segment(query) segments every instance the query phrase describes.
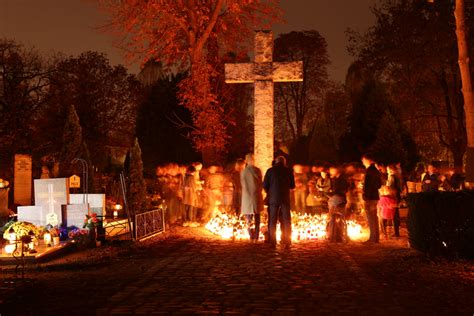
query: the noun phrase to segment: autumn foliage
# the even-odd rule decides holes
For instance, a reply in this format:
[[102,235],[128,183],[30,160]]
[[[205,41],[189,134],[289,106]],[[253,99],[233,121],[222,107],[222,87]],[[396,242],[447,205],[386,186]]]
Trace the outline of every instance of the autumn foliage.
[[222,56],[228,52],[239,54],[248,50],[255,29],[270,28],[273,23],[282,19],[277,0],[210,0],[206,1],[192,0],[163,1],[155,0],[96,0],[110,17],[110,23],[107,29],[117,37],[120,46],[126,49],[128,59],[144,62],[151,60],[160,61],[167,69],[187,70],[190,74],[180,85],[180,100],[191,111],[196,131],[192,134],[196,148],[202,151],[209,147],[216,149],[223,149],[229,139],[226,131],[227,121],[214,84],[220,81],[212,80],[217,76],[216,63],[210,62],[208,44],[211,39],[215,39],[218,44],[218,56]]

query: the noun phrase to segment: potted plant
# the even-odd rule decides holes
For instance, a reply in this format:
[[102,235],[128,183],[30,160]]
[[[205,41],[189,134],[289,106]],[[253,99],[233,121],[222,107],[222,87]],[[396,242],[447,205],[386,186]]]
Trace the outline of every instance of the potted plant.
[[51,235],[52,241],[54,246],[58,246],[60,243],[60,232],[58,228],[54,227],[50,229],[49,232]]

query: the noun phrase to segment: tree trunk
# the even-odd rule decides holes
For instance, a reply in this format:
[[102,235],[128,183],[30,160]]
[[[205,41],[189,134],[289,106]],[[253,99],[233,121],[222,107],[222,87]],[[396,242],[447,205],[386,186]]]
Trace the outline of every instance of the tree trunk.
[[464,106],[466,122],[467,141],[468,147],[467,151],[466,170],[466,180],[470,182],[474,182],[474,97],[472,87],[472,83],[469,64],[470,63],[465,21],[465,4],[464,0],[456,0],[455,16],[456,24],[456,34],[457,38],[459,59],[458,59],[462,82],[462,91],[464,99]]

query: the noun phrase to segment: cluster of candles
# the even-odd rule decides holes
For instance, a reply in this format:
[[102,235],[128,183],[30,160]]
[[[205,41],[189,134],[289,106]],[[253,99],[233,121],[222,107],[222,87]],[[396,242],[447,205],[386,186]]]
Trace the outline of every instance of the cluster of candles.
[[[5,245],[4,250],[5,254],[13,255],[19,248],[19,239],[17,239],[17,235],[14,230],[11,230],[8,235],[8,241],[9,243]],[[60,241],[59,242],[59,237],[52,237],[51,233],[47,232],[43,234],[43,240],[45,245],[50,246],[54,245],[55,246],[59,245]],[[35,250],[35,245],[37,245],[37,241],[36,241],[34,236],[33,235],[31,242],[28,243],[28,251],[31,251],[30,252]]]
[[[298,214],[292,211],[292,241],[322,240],[326,238],[326,229],[329,217],[325,214],[320,215]],[[216,210],[212,219],[205,225],[206,229],[224,239],[245,240],[249,239],[248,226],[243,217],[241,217],[221,212]],[[348,237],[353,240],[359,240],[365,235],[361,225],[353,220],[346,221]],[[280,240],[281,232],[279,225],[277,227],[277,239]],[[266,229],[265,224],[261,224],[261,232]],[[258,238],[264,239],[263,233]]]

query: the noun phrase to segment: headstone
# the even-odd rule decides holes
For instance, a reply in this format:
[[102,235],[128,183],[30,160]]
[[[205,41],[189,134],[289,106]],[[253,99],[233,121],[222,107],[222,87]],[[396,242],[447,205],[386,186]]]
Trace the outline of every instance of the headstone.
[[87,198],[84,194],[70,194],[70,204],[83,204],[88,203],[90,208],[91,213],[96,213],[97,215],[102,216],[105,214],[106,201],[106,197],[105,194],[87,194]]
[[88,205],[84,204],[72,204],[68,205],[64,205],[62,215],[63,220],[63,224],[67,225],[68,227],[71,226],[75,226],[81,228],[82,228],[87,214],[88,214]]
[[39,206],[19,206],[17,209],[18,221],[22,221],[29,222],[35,225],[40,226],[44,226],[47,224],[46,219],[46,212],[44,212],[43,207]]
[[21,205],[31,205],[32,180],[32,159],[30,155],[16,154],[14,158],[14,203]]
[[[35,205],[43,207],[46,216],[51,213],[56,214],[58,222],[61,223],[62,219],[62,215],[61,208],[62,205],[67,205],[69,201],[69,197],[68,178],[55,178],[53,179],[34,179]],[[51,219],[52,221],[52,217],[47,217]]]
[[75,175],[74,175],[69,178],[69,187],[72,188],[80,188],[81,184],[81,180],[79,176]]
[[256,166],[260,168],[264,174],[267,169],[271,167],[274,153],[274,109],[273,105],[274,89],[274,82],[288,82],[303,81],[303,62],[273,62],[273,34],[269,31],[257,31],[254,38],[255,54],[254,63],[229,64],[225,64],[225,75],[226,83],[254,83],[254,150]]

